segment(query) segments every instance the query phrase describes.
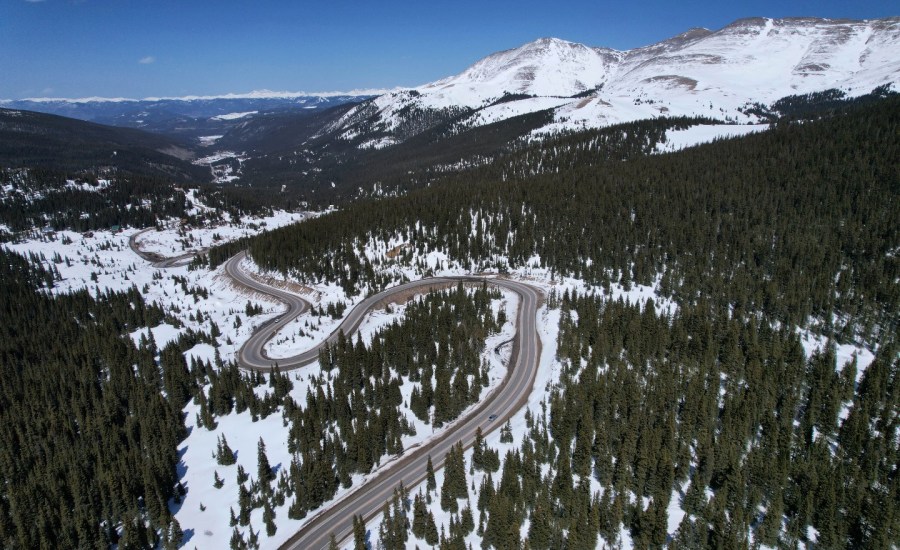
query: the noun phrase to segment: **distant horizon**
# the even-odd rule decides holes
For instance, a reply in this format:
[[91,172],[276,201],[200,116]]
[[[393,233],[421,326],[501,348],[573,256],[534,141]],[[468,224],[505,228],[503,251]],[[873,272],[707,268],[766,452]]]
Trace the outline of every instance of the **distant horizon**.
[[101,102],[132,102],[155,101],[202,100],[225,99],[256,99],[314,97],[367,96],[380,95],[394,91],[408,89],[408,87],[395,87],[382,89],[358,89],[342,91],[328,91],[316,92],[258,89],[247,92],[228,92],[219,94],[203,95],[163,96],[131,97],[111,97],[97,96],[75,97],[34,97],[12,98],[0,98],[0,104],[14,102],[45,102],[64,101],[76,103]]
[[233,97],[237,99],[266,92],[280,97],[358,95],[416,87],[458,73],[486,56],[550,36],[573,42],[625,51],[663,41],[693,28],[720,29],[738,20],[755,17],[869,20],[896,17],[886,1],[866,0],[848,6],[835,0],[821,2],[758,0],[735,8],[704,0],[701,5],[675,6],[655,0],[636,6],[600,6],[580,0],[549,9],[535,0],[486,3],[464,0],[439,12],[405,0],[390,0],[379,6],[295,6],[264,0],[254,10],[235,0],[191,6],[122,6],[114,0],[8,0],[0,21],[0,70],[6,77],[0,84],[0,101],[49,100],[170,100]]

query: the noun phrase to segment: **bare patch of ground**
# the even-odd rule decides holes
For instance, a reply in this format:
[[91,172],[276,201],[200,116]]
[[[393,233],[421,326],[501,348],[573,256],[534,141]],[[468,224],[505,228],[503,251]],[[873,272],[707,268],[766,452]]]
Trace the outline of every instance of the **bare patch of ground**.
[[395,247],[394,247],[386,252],[386,257],[391,259],[396,258],[400,254],[402,250],[411,248],[411,245],[408,243],[404,243]]
[[651,83],[661,83],[665,85],[670,89],[678,87],[690,90],[695,90],[698,83],[697,80],[687,77],[676,75],[662,75],[644,79],[644,82]]
[[249,275],[256,281],[266,285],[296,294],[303,295],[318,300],[320,293],[314,289],[303,285],[294,281],[279,279],[268,275],[264,275],[254,271],[249,271]]

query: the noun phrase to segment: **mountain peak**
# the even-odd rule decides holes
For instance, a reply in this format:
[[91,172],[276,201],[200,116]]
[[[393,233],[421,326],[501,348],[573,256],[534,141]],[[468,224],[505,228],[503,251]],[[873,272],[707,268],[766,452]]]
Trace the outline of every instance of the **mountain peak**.
[[[492,98],[498,98],[507,93],[546,96],[569,96],[597,86],[605,80],[610,63],[610,51],[596,50],[583,44],[552,37],[543,37],[514,48],[492,54],[480,60],[458,75],[423,86],[419,90],[428,93],[438,93],[436,104],[441,103],[440,97],[452,95],[456,98],[463,97],[462,104],[474,107],[481,105]],[[465,95],[460,94],[465,89]]]
[[542,37],[525,44],[515,49],[522,49],[540,47],[544,48],[553,46],[566,47],[586,47],[582,44],[554,37]]

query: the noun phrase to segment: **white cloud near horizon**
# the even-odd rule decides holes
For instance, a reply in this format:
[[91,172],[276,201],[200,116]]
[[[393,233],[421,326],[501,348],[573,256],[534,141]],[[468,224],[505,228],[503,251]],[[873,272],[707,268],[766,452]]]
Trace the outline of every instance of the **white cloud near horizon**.
[[155,62],[156,60],[154,56],[146,56],[137,61],[141,64],[151,64]]

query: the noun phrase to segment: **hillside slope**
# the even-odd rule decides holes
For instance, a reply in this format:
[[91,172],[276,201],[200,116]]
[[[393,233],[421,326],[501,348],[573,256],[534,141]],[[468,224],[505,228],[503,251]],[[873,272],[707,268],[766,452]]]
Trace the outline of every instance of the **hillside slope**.
[[204,182],[209,180],[208,170],[190,163],[193,153],[182,142],[158,135],[132,129],[111,127],[53,115],[20,110],[0,109],[0,168],[42,168],[73,171],[106,168],[146,175],[164,176],[176,181]]

